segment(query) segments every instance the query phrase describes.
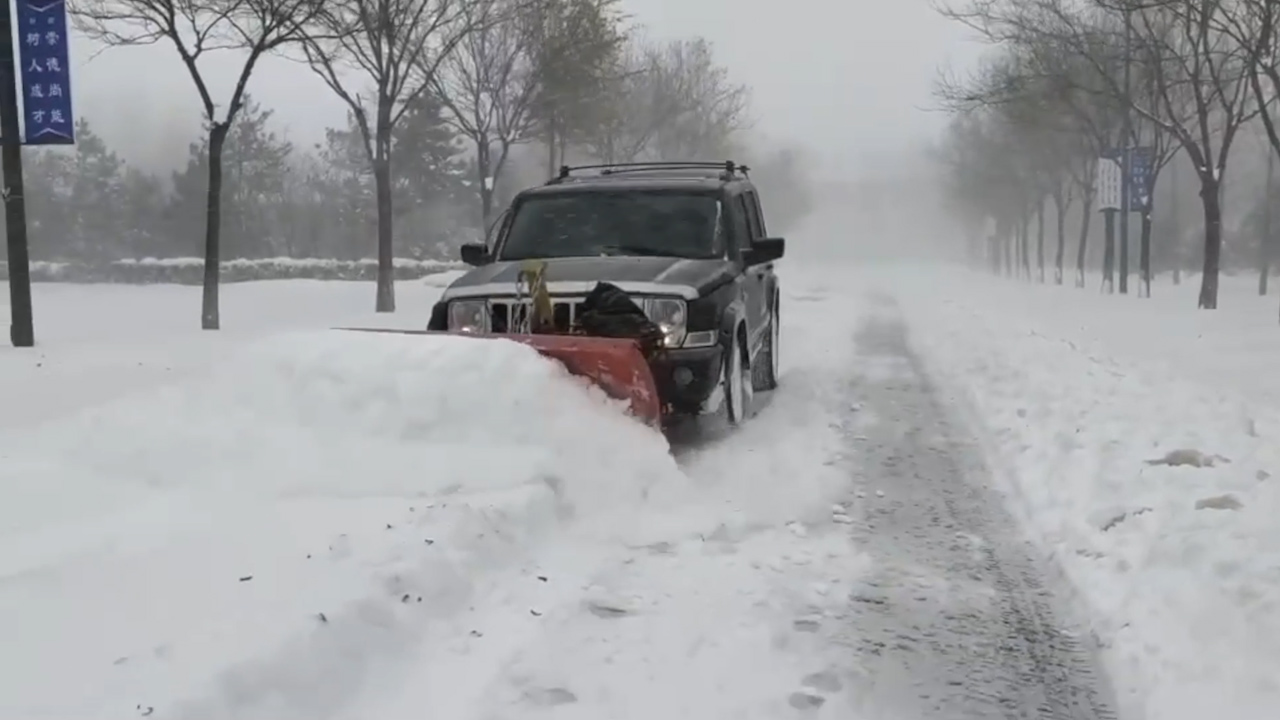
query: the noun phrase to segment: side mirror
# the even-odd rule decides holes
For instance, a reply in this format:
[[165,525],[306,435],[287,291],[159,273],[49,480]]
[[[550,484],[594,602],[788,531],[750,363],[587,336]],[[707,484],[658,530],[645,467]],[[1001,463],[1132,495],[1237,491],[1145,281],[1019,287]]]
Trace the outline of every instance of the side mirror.
[[460,253],[461,259],[465,264],[473,266],[482,266],[492,261],[487,246],[482,243],[466,243],[460,246]]
[[767,238],[756,241],[745,255],[744,259],[747,266],[770,263],[782,258],[785,253],[785,238]]

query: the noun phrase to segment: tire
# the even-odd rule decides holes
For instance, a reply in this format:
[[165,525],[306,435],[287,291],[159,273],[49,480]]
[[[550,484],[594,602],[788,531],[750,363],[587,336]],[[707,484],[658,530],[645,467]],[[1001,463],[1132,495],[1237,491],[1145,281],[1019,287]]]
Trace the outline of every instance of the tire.
[[725,359],[722,374],[725,414],[729,426],[737,426],[747,419],[754,390],[750,369],[744,344],[736,332],[734,338],[724,354]]
[[769,317],[769,324],[768,335],[760,352],[756,370],[753,374],[754,390],[759,391],[772,391],[778,387],[778,379],[780,372],[779,360],[780,350],[780,327],[779,300],[775,297]]

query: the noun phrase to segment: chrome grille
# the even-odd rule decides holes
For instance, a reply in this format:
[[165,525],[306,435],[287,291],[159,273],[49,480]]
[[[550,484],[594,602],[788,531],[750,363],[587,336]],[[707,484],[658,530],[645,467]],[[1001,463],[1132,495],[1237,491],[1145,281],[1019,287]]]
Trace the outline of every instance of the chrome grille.
[[[513,324],[517,324],[527,318],[533,302],[526,298],[491,298],[489,302],[491,325],[494,333],[509,333]],[[573,327],[582,311],[582,307],[585,297],[552,297],[555,326],[558,331],[567,331]]]

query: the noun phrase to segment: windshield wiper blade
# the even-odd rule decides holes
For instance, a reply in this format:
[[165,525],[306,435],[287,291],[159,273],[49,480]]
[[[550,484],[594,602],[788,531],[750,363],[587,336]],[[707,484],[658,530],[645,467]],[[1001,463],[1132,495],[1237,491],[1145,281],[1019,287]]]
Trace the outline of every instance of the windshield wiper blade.
[[606,254],[627,254],[640,256],[665,257],[675,256],[675,254],[667,250],[649,247],[624,245],[615,245],[611,246],[604,246],[599,249]]

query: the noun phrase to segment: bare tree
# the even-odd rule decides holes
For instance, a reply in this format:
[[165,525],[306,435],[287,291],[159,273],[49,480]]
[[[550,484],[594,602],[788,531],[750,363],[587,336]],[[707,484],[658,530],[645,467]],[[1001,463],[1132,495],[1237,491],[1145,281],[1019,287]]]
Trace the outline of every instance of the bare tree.
[[618,163],[639,161],[647,156],[655,133],[660,125],[675,115],[675,98],[667,90],[669,83],[655,47],[642,39],[632,38],[623,48],[616,60],[616,66],[604,88],[602,102],[594,124],[582,134],[582,141],[594,157],[605,163]]
[[[1121,86],[1114,76],[1109,76],[1114,94],[1128,98],[1130,108],[1154,127],[1174,138],[1191,159],[1199,180],[1204,223],[1204,247],[1202,281],[1198,301],[1199,308],[1216,309],[1222,245],[1222,186],[1230,151],[1241,127],[1258,113],[1251,90],[1249,65],[1245,52],[1221,28],[1225,4],[1218,0],[1164,0],[1140,6],[1128,0],[1120,0],[1120,5],[1103,5],[1106,12],[1122,14],[1145,60],[1144,67],[1150,75],[1150,91],[1137,93]],[[1079,30],[1089,20],[1069,13],[1063,0],[1037,0],[1051,5],[1063,31]]]
[[627,38],[622,26],[623,18],[618,8],[619,0],[544,0],[537,5],[533,26],[533,67],[538,80],[532,112],[547,149],[547,173],[554,174],[558,165],[563,164],[569,144],[589,133],[599,123],[606,104],[607,93]]
[[[1040,192],[1054,201],[1057,217],[1057,242],[1055,282],[1062,283],[1065,260],[1065,215],[1077,195],[1082,201],[1076,259],[1076,287],[1084,287],[1087,241],[1093,213],[1095,171],[1099,157],[1111,145],[1119,127],[1117,107],[1092,91],[1090,74],[1094,71],[1051,45],[1021,37],[998,48],[999,52],[968,78],[943,77],[936,92],[946,108],[965,114],[983,110],[990,128],[1000,127],[1004,136],[973,147],[1012,156],[995,164],[1011,175],[1016,189],[1024,189],[1028,170],[1040,187]],[[1032,154],[1032,164],[1016,156]]]
[[1270,148],[1266,174],[1263,233],[1259,248],[1259,294],[1266,295],[1270,267],[1275,249],[1275,239],[1271,236],[1272,190],[1275,157],[1280,154],[1280,132],[1277,128],[1276,102],[1280,95],[1280,0],[1237,0],[1220,14],[1223,31],[1232,37],[1244,50],[1250,67],[1249,80],[1263,128]]
[[[175,48],[199,95],[208,133],[208,170],[201,328],[212,331],[220,328],[219,296],[221,219],[223,175],[222,156],[227,136],[244,103],[248,82],[263,55],[303,39],[307,25],[326,10],[326,0],[80,0],[71,7],[77,26],[91,38],[110,46],[134,46],[168,42]],[[201,66],[201,60],[220,51],[241,55],[240,69],[229,99],[220,109]]]
[[1277,129],[1275,102],[1280,93],[1280,0],[1235,0],[1213,16],[1218,25],[1242,50],[1249,66],[1248,80],[1259,107],[1259,115],[1272,151],[1280,155],[1280,133]]
[[532,139],[536,129],[533,104],[539,81],[533,58],[535,36],[533,24],[540,9],[537,0],[482,0],[466,7],[463,16],[465,24],[474,28],[443,61],[438,72],[432,75],[431,91],[440,98],[455,130],[475,145],[478,188],[483,224],[487,229],[492,219],[494,189],[514,146]]
[[[1191,160],[1200,182],[1204,227],[1204,250],[1202,283],[1198,303],[1201,308],[1216,309],[1222,244],[1221,188],[1231,148],[1241,126],[1257,114],[1248,53],[1224,29],[1225,0],[1079,0],[973,0],[965,10],[951,14],[979,30],[993,42],[1014,43],[1035,37],[1067,50],[1072,56],[1092,64],[1108,95],[1122,99],[1132,112],[1174,138]],[[1138,48],[1150,77],[1151,93],[1133,92],[1116,70],[1116,48]]]
[[663,159],[681,159],[691,157],[719,157],[723,155],[732,136],[746,126],[749,95],[747,86],[732,82],[726,69],[715,61],[712,46],[706,39],[700,38],[670,42],[664,47],[656,65],[669,80],[668,92],[672,95],[673,116],[657,125],[652,142],[655,153]]
[[393,130],[428,89],[441,63],[473,28],[468,10],[477,0],[331,0],[325,11],[316,17],[302,47],[312,69],[348,107],[355,120],[375,181],[378,262],[376,312],[395,312],[393,225]]
[[644,158],[670,160],[697,158],[718,159],[728,156],[735,134],[748,125],[749,92],[746,87],[731,81],[727,70],[715,61],[710,44],[703,38],[675,40],[657,44],[637,38],[628,43],[621,54],[605,88],[596,122],[583,136],[583,141],[602,162],[625,162]]

